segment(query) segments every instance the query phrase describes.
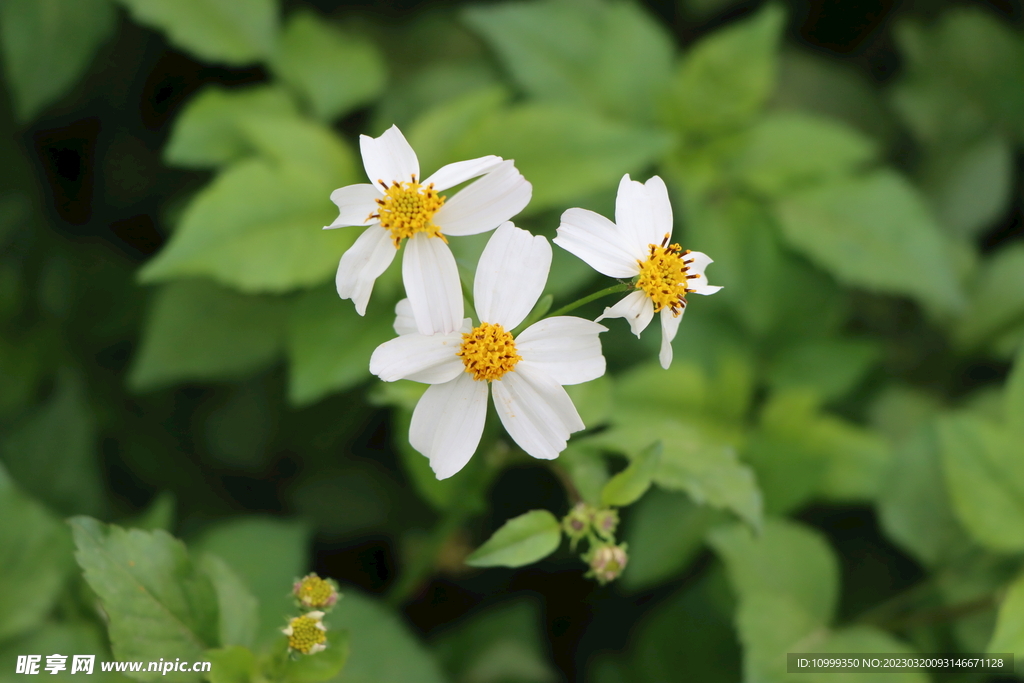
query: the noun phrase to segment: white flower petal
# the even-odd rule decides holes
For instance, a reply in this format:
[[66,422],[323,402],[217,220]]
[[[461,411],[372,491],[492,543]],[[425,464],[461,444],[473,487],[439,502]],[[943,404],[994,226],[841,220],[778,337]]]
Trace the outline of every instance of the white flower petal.
[[683,257],[688,262],[688,274],[693,274],[701,276],[687,280],[687,289],[699,294],[706,295],[714,294],[723,288],[720,286],[712,286],[708,284],[705,272],[706,267],[714,261],[703,252],[692,251]]
[[522,360],[516,367],[524,363],[550,376],[561,385],[577,384],[593,380],[603,375],[605,371],[605,362],[598,334],[608,329],[603,326],[585,319],[569,316],[559,316],[542,320],[528,327],[515,340],[516,348]]
[[604,311],[594,322],[598,322],[606,318],[626,318],[630,324],[631,332],[639,338],[641,333],[649,324],[653,318],[654,312],[654,304],[643,291],[634,291],[611,307],[607,307]]
[[369,225],[378,220],[369,216],[377,212],[378,206],[375,200],[381,197],[381,192],[370,184],[356,184],[336,189],[331,193],[330,198],[337,206],[340,212],[338,218],[330,225],[324,228],[329,229],[358,225]]
[[663,308],[661,312],[662,338],[662,342],[659,357],[660,364],[665,370],[670,367],[673,357],[673,351],[671,343],[675,337],[686,308],[684,306],[679,315],[675,316],[669,308]]
[[480,158],[452,163],[442,167],[426,179],[421,181],[423,185],[434,184],[435,190],[442,191],[493,170],[499,164],[504,160],[500,156],[489,155]]
[[336,287],[341,299],[352,299],[359,316],[364,314],[375,281],[387,268],[392,262],[397,251],[387,230],[377,225],[367,228],[341,258],[336,277]]
[[393,327],[398,336],[419,332],[415,322],[412,311],[412,307],[407,298],[403,298],[396,304],[395,309],[396,318]]
[[519,364],[516,369],[491,384],[496,410],[507,432],[524,451],[536,458],[553,459],[565,448],[570,434],[586,428],[567,393],[555,380],[537,369]]
[[489,240],[482,253],[476,271],[474,286],[474,303],[481,322],[500,324],[509,332],[516,327],[530,312],[543,292],[550,269],[552,254],[550,245],[544,237],[536,236],[507,222],[497,229]]
[[403,281],[417,327],[421,334],[450,333],[460,329],[463,318],[463,295],[456,263],[449,247],[442,239],[430,237],[424,233],[418,233],[407,241],[402,265]]
[[360,149],[365,170],[372,185],[379,186],[379,180],[390,186],[394,181],[409,182],[413,176],[419,177],[419,164],[415,153],[400,130],[394,125],[376,139],[365,135],[360,135]]
[[660,177],[654,176],[644,184],[633,180],[627,174],[621,179],[616,201],[616,224],[631,243],[639,246],[644,253],[643,258],[647,258],[649,245],[654,244],[660,245],[667,235],[672,236],[672,211],[666,186]]
[[429,458],[430,464],[438,479],[445,479],[460,471],[470,459],[479,444],[485,422],[487,395],[487,382],[474,380],[470,374],[463,373],[452,381],[429,387],[416,406],[412,417],[409,438],[410,443],[415,449]]
[[384,381],[393,381],[405,379],[431,384],[441,383],[450,381],[466,370],[461,358],[456,355],[461,345],[461,332],[447,335],[437,335],[405,334],[383,343],[374,350],[370,360],[370,372]]
[[561,222],[553,242],[582,260],[599,272],[610,277],[621,278],[631,278],[639,272],[638,259],[643,260],[647,253],[637,245],[627,242],[614,223],[599,214],[585,209],[573,208],[562,213]]
[[501,162],[490,172],[450,197],[435,215],[433,221],[445,235],[469,235],[490,231],[519,213],[529,202],[532,196],[532,186],[516,169],[512,160]]

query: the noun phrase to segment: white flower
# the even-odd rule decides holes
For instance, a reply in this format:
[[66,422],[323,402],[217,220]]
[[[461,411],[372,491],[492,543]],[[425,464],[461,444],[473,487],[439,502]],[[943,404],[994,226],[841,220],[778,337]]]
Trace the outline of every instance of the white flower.
[[672,360],[672,346],[686,303],[686,293],[710,295],[722,288],[708,285],[704,272],[707,265],[713,262],[705,253],[681,249],[678,244],[670,244],[673,223],[672,212],[665,183],[655,175],[644,184],[633,180],[626,174],[620,182],[616,202],[615,223],[592,211],[576,208],[564,212],[554,242],[605,275],[616,278],[632,278],[636,289],[596,319],[622,317],[628,320],[632,331],[638,338],[657,312],[661,313],[662,341],[659,359],[663,368],[668,368]]
[[[336,220],[324,229],[358,225],[369,226],[340,260],[336,283],[340,297],[353,300],[358,313],[363,316],[375,280],[389,267],[403,239],[408,238],[403,265],[403,279],[418,328],[426,334],[435,329],[449,333],[459,328],[463,313],[463,299],[456,265],[445,236],[472,235],[492,230],[522,210],[532,197],[532,187],[515,168],[514,163],[493,155],[446,165],[422,181],[417,156],[399,129],[394,125],[378,138],[359,136],[364,168],[372,184],[356,184],[337,189],[330,196],[341,212]],[[438,193],[478,176],[485,176],[448,198]]]
[[370,371],[385,381],[405,379],[431,384],[413,411],[409,438],[412,446],[428,457],[438,479],[448,478],[463,468],[477,448],[484,426],[489,383],[493,390],[495,408],[507,432],[524,451],[537,458],[554,459],[565,447],[570,434],[585,427],[563,386],[590,381],[604,374],[605,364],[598,335],[607,329],[595,322],[568,316],[548,318],[531,325],[515,339],[510,333],[532,310],[545,286],[552,256],[549,242],[507,222],[494,233],[480,257],[474,284],[475,305],[482,323],[474,328],[467,318],[459,332],[425,335],[411,328],[407,302],[397,305],[396,333],[402,335],[377,347],[370,360]]

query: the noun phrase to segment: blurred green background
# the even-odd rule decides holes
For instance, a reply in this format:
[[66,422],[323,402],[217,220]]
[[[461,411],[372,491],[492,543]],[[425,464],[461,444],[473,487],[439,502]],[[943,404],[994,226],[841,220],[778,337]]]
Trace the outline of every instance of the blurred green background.
[[[80,514],[139,529],[162,529],[224,559],[260,601],[260,639],[283,626],[291,580],[311,568],[343,584],[336,622],[352,631],[352,656],[339,681],[497,683],[789,680],[773,656],[798,642],[811,651],[1024,652],[1024,446],[1024,260],[1019,153],[1024,134],[1024,51],[1019,4],[1000,1],[791,0],[775,5],[715,0],[341,3],[327,0],[0,0],[3,81],[0,104],[0,681],[14,677],[14,656],[32,651],[108,652],[103,619],[74,559],[64,518]],[[405,439],[418,388],[377,382],[366,369],[371,350],[391,336],[391,312],[402,291],[397,262],[378,282],[365,320],[333,291],[333,270],[359,229],[321,232],[335,217],[330,190],[364,180],[356,138],[394,125],[402,127],[427,174],[443,164],[489,153],[511,158],[534,187],[534,199],[516,224],[552,238],[562,210],[579,205],[612,217],[618,178],[663,175],[673,196],[677,240],[716,259],[707,275],[723,292],[690,304],[668,373],[656,368],[657,332],[636,341],[618,320],[603,337],[610,376],[572,391],[590,431],[551,468],[513,451],[486,477],[479,459],[450,481],[438,483]],[[655,415],[672,422],[653,437],[687,444],[654,477],[655,488],[622,515],[631,561],[621,581],[599,588],[567,549],[523,570],[471,570],[463,558],[507,519],[537,507],[562,515],[570,507],[560,477],[569,477],[585,496],[635,455],[633,442],[617,447],[600,434]],[[549,287],[556,307],[610,283],[556,247]],[[467,277],[486,239],[451,240]],[[973,671],[898,680],[1001,681]],[[751,537],[733,519],[764,531]],[[581,310],[593,318],[608,300]]]

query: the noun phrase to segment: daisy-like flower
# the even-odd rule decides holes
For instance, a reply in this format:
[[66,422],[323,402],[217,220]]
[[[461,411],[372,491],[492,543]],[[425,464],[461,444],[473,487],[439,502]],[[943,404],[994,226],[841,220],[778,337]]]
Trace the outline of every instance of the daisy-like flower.
[[704,272],[712,260],[704,253],[682,249],[671,241],[673,218],[666,186],[660,177],[654,176],[644,184],[633,180],[626,174],[620,182],[616,202],[615,222],[589,210],[574,208],[563,213],[554,243],[578,257],[599,272],[613,278],[632,279],[635,290],[613,306],[607,308],[597,320],[620,317],[627,319],[634,334],[638,337],[651,321],[655,313],[661,313],[662,341],[659,359],[663,369],[670,366],[673,354],[671,343],[675,336],[685,308],[687,293],[710,295],[722,288],[708,285]]
[[320,611],[311,611],[299,617],[292,618],[286,628],[281,632],[288,637],[288,646],[291,651],[307,654],[315,654],[326,649],[326,627],[322,621],[324,613]]
[[[435,329],[448,334],[460,328],[463,310],[461,286],[455,261],[445,236],[470,235],[490,231],[520,212],[529,202],[533,189],[512,163],[497,156],[488,156],[446,165],[422,181],[417,156],[399,129],[394,125],[378,138],[359,136],[362,159],[370,183],[340,187],[330,195],[341,213],[327,229],[348,226],[369,226],[341,258],[336,279],[338,294],[344,299],[352,299],[358,313],[363,316],[375,281],[388,267],[404,241],[403,280],[418,328],[425,334]],[[439,193],[479,176],[484,176],[449,198]]]
[[450,477],[463,468],[477,448],[484,426],[489,384],[496,410],[507,432],[524,451],[537,458],[554,459],[565,448],[570,434],[585,427],[563,386],[594,380],[604,374],[605,364],[598,336],[606,327],[577,317],[563,316],[540,320],[514,338],[510,332],[526,318],[543,292],[553,255],[548,241],[506,222],[494,233],[480,257],[474,284],[475,306],[482,322],[474,328],[467,318],[458,332],[426,335],[412,328],[408,303],[399,303],[395,330],[401,335],[379,346],[371,356],[370,371],[385,381],[405,379],[431,384],[414,409],[409,436],[411,446],[428,457],[438,479]]

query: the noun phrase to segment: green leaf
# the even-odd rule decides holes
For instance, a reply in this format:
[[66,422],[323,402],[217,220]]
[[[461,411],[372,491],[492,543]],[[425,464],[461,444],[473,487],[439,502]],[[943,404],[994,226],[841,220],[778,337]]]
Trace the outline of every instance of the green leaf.
[[187,277],[208,277],[245,292],[282,292],[316,285],[328,279],[336,271],[339,258],[359,235],[359,230],[338,230],[326,233],[319,228],[331,223],[337,213],[328,200],[333,184],[325,184],[323,178],[296,164],[274,165],[258,158],[237,163],[224,171],[191,201],[168,245],[140,271],[140,280],[147,283]]
[[945,314],[959,310],[964,303],[962,291],[952,272],[950,264],[953,254],[915,190],[900,176],[892,171],[880,170],[864,176],[836,182],[789,195],[777,205],[783,233],[791,245],[846,284],[884,293],[909,295],[933,312]]
[[805,611],[814,624],[824,626],[831,621],[838,600],[839,568],[833,552],[821,534],[795,522],[771,518],[765,520],[761,534],[756,536],[745,526],[734,524],[713,530],[709,535],[709,542],[724,562],[733,588],[742,603],[759,594],[783,597]]
[[[824,635],[824,639],[814,643],[807,651],[824,655],[842,656],[849,653],[884,653],[896,655],[915,655],[914,649],[885,632],[872,627],[862,626],[853,626]],[[927,683],[932,679],[925,673],[921,672],[908,673],[892,671],[876,672],[855,674],[857,680],[866,683]],[[834,683],[841,674],[826,672],[802,674],[799,680],[807,680],[811,683]],[[781,680],[792,680],[792,676],[786,676]]]
[[349,656],[350,651],[348,631],[342,630],[330,629],[327,635],[326,649],[318,653],[300,656],[296,659],[288,659],[284,669],[283,678],[284,683],[316,683],[333,679],[341,672]]
[[337,604],[329,617],[330,629],[345,629],[349,630],[351,655],[345,666],[344,679],[345,683],[441,683],[446,680],[432,656],[414,637],[398,615],[377,601],[349,588],[344,588],[344,596]]
[[501,110],[510,98],[510,94],[505,86],[491,85],[473,90],[440,103],[419,115],[407,132],[407,138],[417,154],[422,169],[436,169],[447,163],[458,161],[452,154],[452,150],[471,130]]
[[969,544],[969,538],[957,519],[942,472],[937,433],[932,425],[923,425],[914,430],[910,437],[896,447],[891,465],[885,477],[878,501],[878,515],[885,533],[927,566],[935,566],[962,553]]
[[[122,660],[154,660],[172,657],[195,661],[203,659],[205,651],[218,642],[217,597],[211,582],[190,560],[184,544],[161,530],[151,532],[108,526],[88,517],[77,517],[70,520],[77,550],[75,556],[89,585],[98,596],[109,619],[109,634],[115,656]],[[190,672],[175,675],[176,680],[199,681],[201,676]],[[141,680],[156,680],[161,674],[143,673],[135,676]]]
[[723,521],[727,516],[707,506],[694,504],[688,496],[655,488],[638,501],[626,519],[623,537],[628,544],[630,561],[622,575],[623,586],[632,591],[646,590],[680,575],[695,558],[704,544],[706,534],[714,523]]
[[257,678],[256,658],[252,652],[246,647],[236,645],[219,649],[208,650],[205,654],[205,659],[211,662],[210,683],[249,683]]
[[476,567],[491,567],[495,566],[516,567],[523,566],[541,560],[556,550],[561,540],[561,528],[558,520],[547,510],[533,510],[509,520],[500,528],[482,545],[466,558],[466,564]]
[[369,378],[369,359],[374,349],[380,344],[395,336],[388,315],[373,311],[365,318],[359,316],[350,302],[340,300],[334,287],[313,289],[299,299],[292,310],[288,325],[287,348],[289,363],[289,400],[294,405],[300,406],[310,404],[332,393],[344,391]]
[[131,370],[129,382],[135,390],[149,390],[180,381],[226,379],[244,376],[272,363],[282,352],[287,311],[285,301],[273,298],[244,296],[199,279],[168,284],[157,293],[144,332],[141,348]]
[[1013,194],[1013,147],[1006,138],[990,135],[961,148],[953,144],[928,150],[925,154],[922,186],[932,205],[935,215],[950,235],[960,239],[972,239],[1002,217]]
[[735,163],[735,172],[738,178],[755,190],[770,197],[782,196],[806,186],[821,184],[844,175],[875,160],[878,155],[877,144],[857,131],[831,119],[794,112],[771,114],[759,120],[749,131],[746,144]]
[[9,434],[2,444],[0,452],[12,476],[31,494],[63,514],[96,513],[102,508],[104,494],[96,445],[96,427],[81,378],[69,370],[58,374],[57,385],[50,399]]
[[322,187],[332,189],[359,181],[363,176],[362,168],[357,162],[351,149],[339,135],[324,124],[295,116],[274,114],[248,115],[239,121],[239,127],[252,149],[271,161],[283,167],[293,164],[316,176]]
[[199,565],[209,578],[217,595],[219,619],[219,645],[224,646],[234,646],[251,647],[259,624],[259,601],[252,595],[239,577],[225,562],[215,555],[207,553],[200,557]]
[[1004,414],[1007,425],[1019,434],[1024,433],[1024,344],[1021,344],[1016,356],[1014,363],[1006,384]]
[[0,565],[0,641],[25,633],[38,625],[50,612],[71,570],[71,544],[67,529],[42,506],[18,490],[2,466],[0,466],[0,545],[4,550],[5,560]]
[[342,31],[312,12],[300,10],[292,14],[282,35],[278,50],[271,62],[272,69],[283,81],[295,89],[307,104],[315,117],[322,120],[332,120],[376,98],[383,90],[387,76],[384,61],[375,45],[362,35]]
[[612,412],[612,379],[610,375],[606,374],[592,381],[564,387],[572,400],[582,420],[589,430],[607,422]]
[[628,506],[639,500],[650,487],[653,479],[659,468],[662,451],[662,445],[659,441],[640,451],[627,468],[613,476],[602,489],[601,499],[602,505],[615,506]]
[[980,266],[976,284],[971,289],[970,304],[951,330],[954,340],[964,349],[973,349],[1024,321],[1024,244],[1012,243],[997,251]]
[[1013,653],[1016,661],[1024,655],[1024,576],[1017,578],[1010,586],[999,606],[996,627],[987,648],[988,653]]
[[240,66],[259,61],[269,56],[274,51],[278,28],[278,8],[275,0],[121,0],[137,22],[166,32],[169,42],[206,61]]
[[755,14],[710,34],[699,42],[683,58],[671,86],[669,102],[663,118],[672,126],[692,135],[707,135],[735,129],[750,121],[764,105],[775,85],[779,43],[785,21],[785,12],[779,5],[769,4]]
[[637,172],[647,167],[667,152],[673,139],[668,134],[650,127],[634,127],[612,121],[586,109],[557,104],[526,104],[499,111],[474,128],[451,151],[452,161],[492,154],[515,160],[517,167],[533,185],[533,198],[526,211],[532,213],[558,206],[563,206],[583,195],[601,190],[612,190],[625,172]]
[[286,619],[294,610],[294,600],[290,594],[294,580],[305,574],[308,564],[309,531],[304,524],[267,517],[249,516],[222,522],[207,529],[192,545],[197,551],[215,554],[225,562],[241,580],[245,587],[257,598],[259,606],[259,626],[256,643],[265,643],[280,637],[280,630],[286,626]]
[[649,122],[654,111],[653,102],[660,98],[671,75],[673,44],[662,25],[646,14],[638,5],[628,2],[590,2],[583,11],[579,4],[562,0],[547,0],[472,7],[464,12],[465,19],[493,48],[520,87],[533,98],[589,106],[612,116]]
[[486,683],[501,683],[506,680],[520,683],[554,683],[560,679],[546,657],[546,632],[538,601],[525,596],[518,596],[477,613],[471,614],[443,632],[431,645],[453,680]]
[[171,165],[195,168],[216,167],[238,159],[251,151],[251,145],[239,125],[244,118],[255,116],[286,116],[298,114],[295,102],[282,87],[270,85],[263,85],[227,90],[218,85],[209,85],[188,102],[174,121],[169,142],[164,150],[164,160]]
[[954,415],[941,420],[939,424],[940,445],[945,479],[955,510],[962,524],[979,543],[994,550],[1004,552],[1018,552],[1024,549],[1024,462],[1020,457],[1019,448],[1008,430],[972,415]]
[[67,93],[84,73],[98,48],[114,32],[116,16],[110,0],[5,0],[0,6],[0,33],[7,81],[14,97],[17,116],[22,121],[27,121]]
[[574,440],[559,456],[559,463],[564,468],[583,500],[596,506],[601,504],[601,494],[610,477],[605,459],[598,450],[589,446],[587,440]]

